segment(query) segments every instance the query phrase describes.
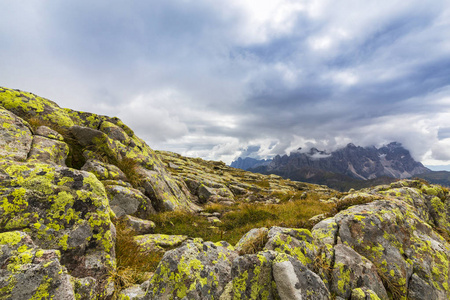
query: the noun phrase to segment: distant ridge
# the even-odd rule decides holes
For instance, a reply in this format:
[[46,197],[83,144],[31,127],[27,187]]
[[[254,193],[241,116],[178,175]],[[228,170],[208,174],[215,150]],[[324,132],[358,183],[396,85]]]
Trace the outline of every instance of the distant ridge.
[[244,158],[239,157],[237,160],[232,162],[230,166],[234,168],[242,169],[244,170],[248,170],[252,168],[255,168],[269,165],[272,160],[270,159],[266,159],[260,160],[248,157]]
[[283,156],[277,155],[268,164],[268,160],[260,161],[253,159],[249,160],[240,158],[230,165],[246,170],[264,174],[275,174],[289,179],[327,185],[336,189],[345,190],[351,187],[364,187],[368,185],[392,182],[395,179],[409,178],[419,174],[428,173],[432,171],[412,158],[409,151],[396,141],[380,148],[357,146],[351,143],[345,147],[330,153],[313,148],[306,152],[299,150]]

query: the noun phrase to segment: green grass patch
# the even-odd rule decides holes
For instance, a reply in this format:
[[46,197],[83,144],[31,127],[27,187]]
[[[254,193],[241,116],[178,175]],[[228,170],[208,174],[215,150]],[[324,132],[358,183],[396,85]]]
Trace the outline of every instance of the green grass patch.
[[223,240],[235,245],[243,235],[253,228],[279,226],[293,228],[312,228],[313,224],[308,221],[312,216],[333,211],[334,204],[326,204],[319,201],[318,196],[312,195],[307,198],[276,204],[246,203],[233,206],[225,206],[218,204],[213,204],[206,206],[206,212],[219,212],[223,215],[220,218],[222,223],[215,225],[210,224],[206,218],[194,213],[178,211],[172,212],[166,212],[155,215],[150,218],[156,225],[155,232],[172,235],[186,235],[190,237],[199,237],[205,240],[216,242]]

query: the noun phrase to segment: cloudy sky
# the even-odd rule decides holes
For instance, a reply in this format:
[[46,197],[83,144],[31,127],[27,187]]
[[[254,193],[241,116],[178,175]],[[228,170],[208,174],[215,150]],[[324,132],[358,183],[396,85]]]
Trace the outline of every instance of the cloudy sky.
[[450,165],[450,2],[446,0],[421,1],[369,0],[365,1],[351,0],[146,0],[123,1],[111,0],[40,0],[29,1],[3,0],[0,4],[0,85],[32,92],[55,101],[63,107],[119,117],[154,149],[169,150],[186,155],[230,162],[239,156],[267,157],[313,146],[330,151],[351,142],[360,146],[380,145],[394,141],[402,142],[415,158],[427,165]]

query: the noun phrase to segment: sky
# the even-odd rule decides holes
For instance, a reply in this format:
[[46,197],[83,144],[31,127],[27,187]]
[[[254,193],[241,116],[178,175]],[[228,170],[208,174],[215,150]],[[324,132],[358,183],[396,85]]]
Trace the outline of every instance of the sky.
[[31,92],[54,101],[62,107],[119,117],[154,149],[172,151],[185,155],[229,163],[238,157],[270,158],[278,154],[286,154],[300,147],[331,151],[351,143],[362,146],[379,146],[394,141],[402,143],[418,161],[438,169],[450,169],[450,2],[446,0],[419,1],[371,0],[364,1],[350,0],[333,1],[323,0],[138,0],[128,1],[106,0],[34,0],[30,1],[4,0],[0,2],[0,86]]

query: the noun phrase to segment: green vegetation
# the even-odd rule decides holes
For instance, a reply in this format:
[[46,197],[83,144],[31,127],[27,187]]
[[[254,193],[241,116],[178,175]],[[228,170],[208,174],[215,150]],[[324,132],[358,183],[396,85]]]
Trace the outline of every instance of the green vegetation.
[[119,220],[116,224],[116,243],[115,247],[116,257],[116,268],[110,272],[115,284],[117,291],[127,288],[135,284],[140,284],[151,277],[152,273],[150,272],[154,272],[163,255],[162,252],[157,251],[149,253],[140,251],[140,248],[133,238],[135,234],[128,226]]
[[156,225],[155,232],[172,235],[186,235],[190,237],[199,237],[203,239],[215,242],[224,240],[233,245],[236,244],[243,235],[253,228],[278,226],[294,228],[312,228],[313,224],[308,219],[319,214],[328,213],[335,209],[335,205],[321,202],[315,194],[309,196],[305,199],[300,199],[301,193],[295,195],[296,200],[275,204],[249,203],[237,204],[233,206],[226,206],[218,204],[213,204],[206,206],[205,212],[218,212],[222,214],[220,223],[212,225],[208,222],[207,218],[191,212],[176,211],[172,212],[166,212],[155,215],[150,218]]
[[137,170],[138,164],[136,161],[130,158],[125,157],[121,160],[115,162],[114,165],[116,165],[126,176],[129,182],[131,183],[133,187],[137,187],[140,186],[143,178],[144,177],[140,174],[139,174]]

